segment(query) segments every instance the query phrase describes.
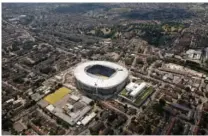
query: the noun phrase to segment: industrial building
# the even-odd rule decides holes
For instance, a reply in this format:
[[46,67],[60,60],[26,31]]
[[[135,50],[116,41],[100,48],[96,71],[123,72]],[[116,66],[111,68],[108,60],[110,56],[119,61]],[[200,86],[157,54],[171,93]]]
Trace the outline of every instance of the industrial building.
[[59,106],[55,106],[55,104],[50,104],[47,106],[46,107],[47,110],[57,117],[61,119],[70,125],[73,126],[80,120],[81,122],[81,124],[86,125],[97,115],[93,112],[87,116],[85,116],[92,108],[93,107],[89,105],[93,100],[84,96],[82,96],[80,97],[72,94],[72,95],[69,96],[69,98],[74,100],[75,103],[70,103],[68,102],[63,105]]
[[76,81],[77,88],[84,92],[89,96],[95,96],[101,98],[108,98],[112,96],[114,94],[122,90],[126,84],[128,80],[128,70],[122,66],[119,65],[111,62],[105,61],[89,61],[80,64],[75,68],[74,73],[74,74]]
[[94,113],[93,111],[90,115],[86,116],[85,117],[81,122],[84,126],[88,124],[96,115],[95,111]]

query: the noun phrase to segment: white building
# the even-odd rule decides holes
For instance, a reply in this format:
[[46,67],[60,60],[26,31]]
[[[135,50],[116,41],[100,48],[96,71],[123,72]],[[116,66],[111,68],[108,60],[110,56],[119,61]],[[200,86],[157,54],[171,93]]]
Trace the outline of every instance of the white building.
[[80,97],[72,94],[71,96],[70,94],[70,98],[74,100],[74,101],[78,101],[80,98]]
[[131,92],[130,91],[130,96],[134,97],[134,98],[138,96],[141,92],[143,92],[146,87],[146,83],[144,82],[140,84],[136,89]]
[[56,108],[54,106],[50,104],[51,105],[49,105],[45,108],[51,112]]
[[139,85],[135,83],[132,82],[128,84],[125,88],[127,92],[131,92],[135,90],[135,89],[139,87]]
[[96,114],[97,113],[93,112],[87,116],[85,116],[85,117],[81,122],[81,124],[85,125],[84,126],[88,124],[96,115]]
[[125,88],[129,95],[130,96],[134,98],[138,96],[141,92],[143,92],[147,85],[145,82],[143,82],[139,85],[135,83],[132,82],[128,84]]
[[66,105],[69,110],[72,110],[74,106],[68,103]]
[[201,59],[202,51],[192,50],[194,49],[188,49],[190,50],[186,51],[187,57],[190,59],[196,60],[200,60]]

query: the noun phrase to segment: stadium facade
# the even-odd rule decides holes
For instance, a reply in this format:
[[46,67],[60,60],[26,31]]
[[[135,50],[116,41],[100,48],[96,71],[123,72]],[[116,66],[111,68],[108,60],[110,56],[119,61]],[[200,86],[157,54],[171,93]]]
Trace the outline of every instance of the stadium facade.
[[122,66],[118,65],[118,64],[106,61],[89,61],[80,64],[75,68],[74,72],[77,88],[83,91],[89,96],[93,96],[101,98],[108,98],[121,91],[127,83],[128,81],[128,70]]

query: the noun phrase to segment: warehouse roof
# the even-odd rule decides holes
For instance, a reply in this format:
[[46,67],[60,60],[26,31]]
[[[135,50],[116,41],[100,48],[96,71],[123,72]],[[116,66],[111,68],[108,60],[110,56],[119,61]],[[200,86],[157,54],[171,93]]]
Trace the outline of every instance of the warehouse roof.
[[85,125],[89,123],[96,115],[96,114],[97,113],[93,112],[87,116],[85,116],[85,118],[80,122],[84,125]]
[[56,108],[54,106],[50,104],[51,105],[49,105],[45,108],[47,109],[51,112]]
[[85,96],[82,96],[81,101],[87,104],[90,104],[93,100]]
[[70,94],[70,98],[76,101],[77,101],[81,98],[80,97],[72,94],[71,96]]

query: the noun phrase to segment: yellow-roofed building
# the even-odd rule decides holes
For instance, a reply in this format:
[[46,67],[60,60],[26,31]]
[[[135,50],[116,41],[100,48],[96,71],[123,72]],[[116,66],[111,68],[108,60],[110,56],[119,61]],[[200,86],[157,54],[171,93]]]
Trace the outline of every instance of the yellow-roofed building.
[[50,94],[44,98],[44,100],[51,104],[54,104],[60,100],[65,96],[70,93],[71,93],[71,90],[67,88],[63,87],[61,88],[60,88],[54,92],[55,93]]

